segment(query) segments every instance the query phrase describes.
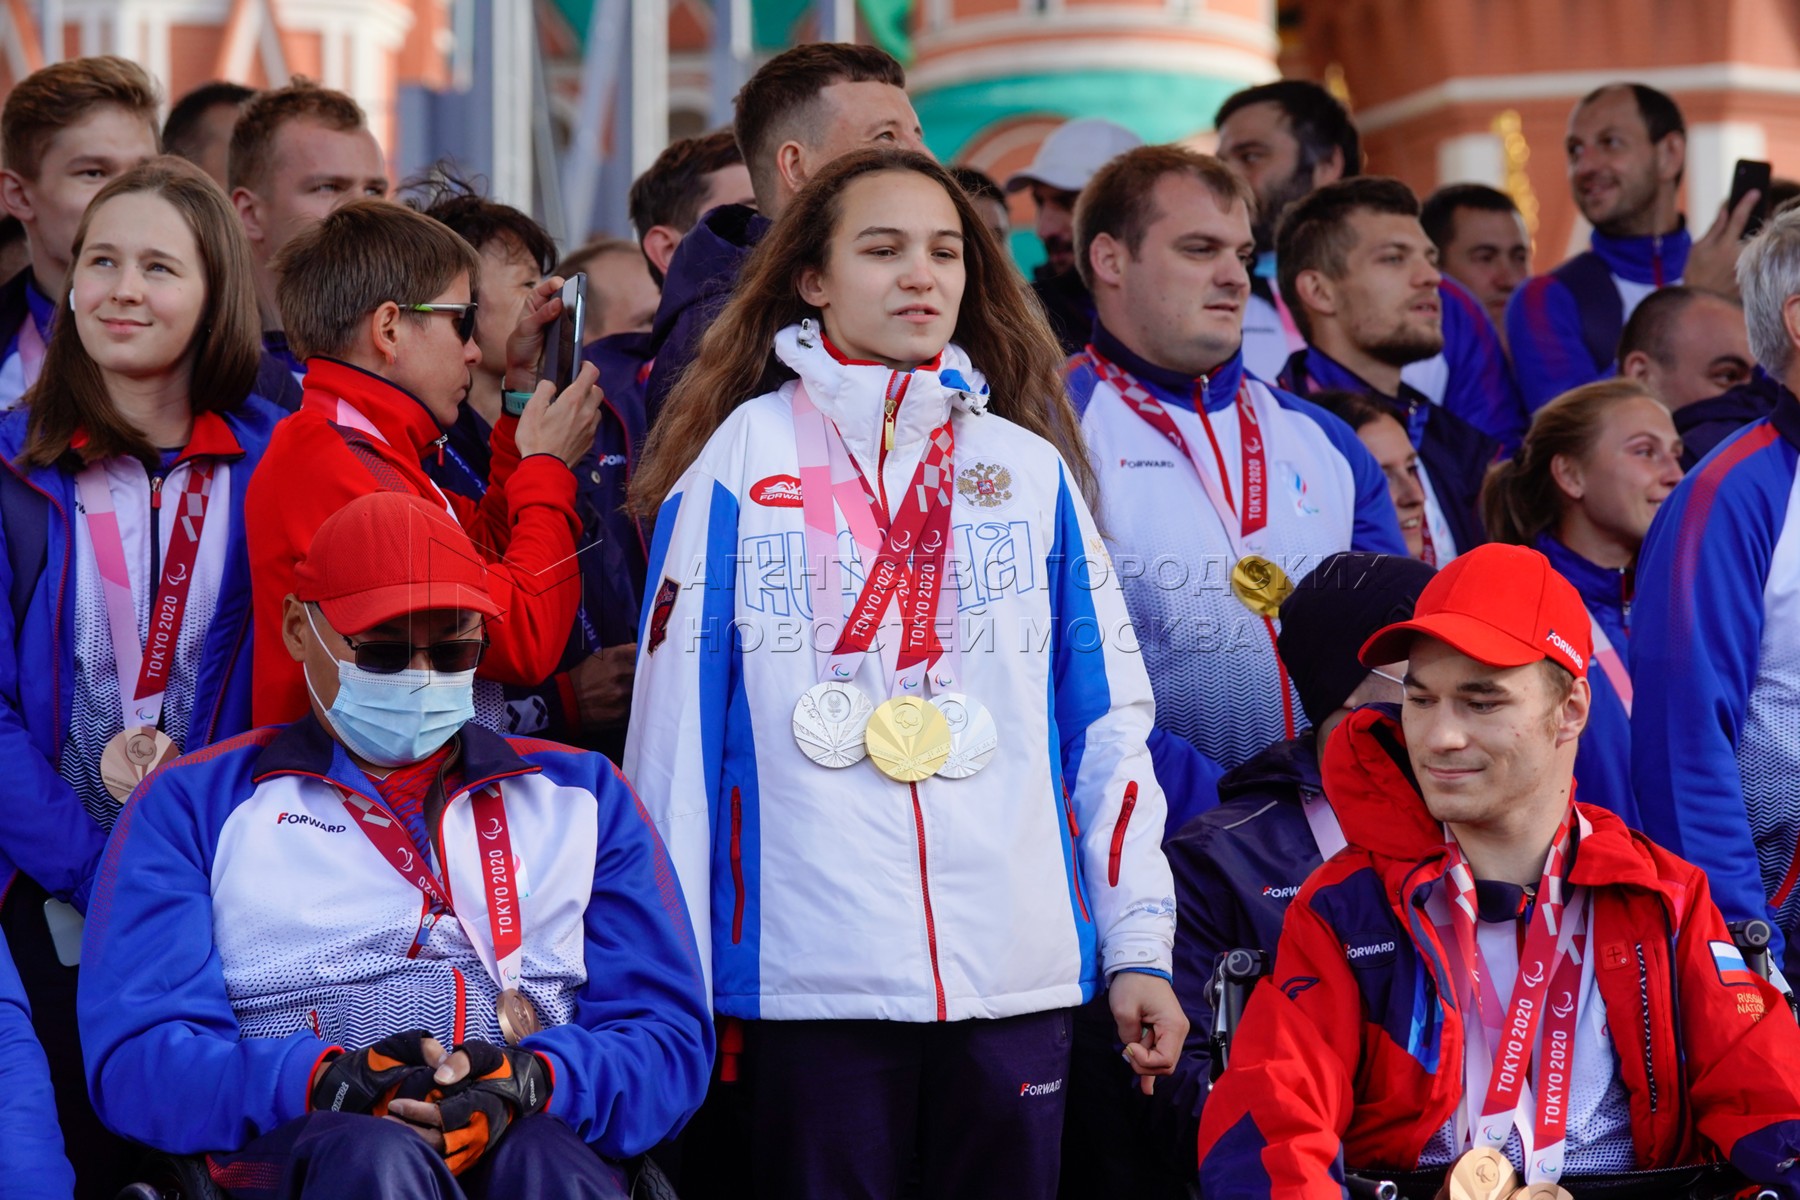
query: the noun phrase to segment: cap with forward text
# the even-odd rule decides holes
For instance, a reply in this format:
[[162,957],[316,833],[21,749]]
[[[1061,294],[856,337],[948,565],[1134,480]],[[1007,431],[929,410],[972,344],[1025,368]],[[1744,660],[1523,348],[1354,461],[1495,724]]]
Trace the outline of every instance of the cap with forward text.
[[1359,659],[1368,666],[1409,658],[1412,638],[1420,634],[1442,641],[1458,652],[1492,667],[1520,667],[1545,658],[1585,677],[1591,651],[1591,620],[1575,587],[1553,568],[1546,556],[1531,548],[1493,543],[1472,549],[1444,567],[1419,595],[1412,619],[1392,624],[1372,635],[1363,645]]

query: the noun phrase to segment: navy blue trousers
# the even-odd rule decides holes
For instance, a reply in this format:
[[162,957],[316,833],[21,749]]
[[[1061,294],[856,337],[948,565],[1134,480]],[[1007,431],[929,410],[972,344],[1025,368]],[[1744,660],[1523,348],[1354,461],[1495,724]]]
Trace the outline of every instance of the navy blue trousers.
[[625,1173],[600,1158],[570,1127],[554,1117],[540,1115],[512,1124],[494,1146],[460,1178],[453,1176],[440,1156],[415,1132],[395,1122],[360,1114],[314,1112],[284,1125],[233,1153],[207,1157],[213,1180],[234,1200],[490,1200],[627,1200]]
[[744,1084],[751,1089],[751,1165],[757,1196],[773,1200],[891,1200],[906,1193],[942,1200],[1053,1200],[1056,1194],[1071,1038],[1071,1017],[1067,1009],[1006,1019],[931,1023],[879,1021],[745,1021]]

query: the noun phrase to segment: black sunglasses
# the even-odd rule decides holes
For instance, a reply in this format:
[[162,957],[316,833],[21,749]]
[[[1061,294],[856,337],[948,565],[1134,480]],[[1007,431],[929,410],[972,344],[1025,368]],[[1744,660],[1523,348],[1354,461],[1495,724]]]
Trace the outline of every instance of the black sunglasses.
[[404,310],[425,313],[451,313],[457,315],[456,330],[459,339],[465,344],[474,339],[478,306],[478,302],[463,303],[430,303],[403,305]]
[[449,674],[471,671],[479,665],[489,645],[488,637],[469,639],[452,639],[420,646],[400,641],[355,641],[347,636],[340,635],[353,652],[357,667],[374,674],[395,674],[408,669],[415,655],[422,651],[427,653],[432,671]]

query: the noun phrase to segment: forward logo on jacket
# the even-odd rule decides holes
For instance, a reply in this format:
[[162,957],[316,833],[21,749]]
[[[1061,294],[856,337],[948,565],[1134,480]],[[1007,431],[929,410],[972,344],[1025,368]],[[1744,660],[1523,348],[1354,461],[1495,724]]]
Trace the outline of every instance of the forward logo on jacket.
[[767,477],[757,482],[751,489],[751,498],[757,504],[770,507],[800,508],[803,504],[802,486],[798,476],[782,474]]

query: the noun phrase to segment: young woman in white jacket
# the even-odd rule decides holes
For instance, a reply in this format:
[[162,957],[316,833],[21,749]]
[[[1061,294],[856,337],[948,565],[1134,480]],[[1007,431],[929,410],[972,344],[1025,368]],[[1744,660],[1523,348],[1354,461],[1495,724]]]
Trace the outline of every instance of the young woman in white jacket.
[[870,149],[834,161],[782,212],[664,410],[632,489],[636,505],[656,521],[625,770],[667,843],[696,928],[718,1015],[742,1020],[742,1085],[749,1088],[757,1195],[890,1197],[914,1164],[930,1197],[1054,1196],[1073,1008],[1106,988],[1127,1057],[1143,1079],[1170,1071],[1186,1028],[1168,981],[1174,917],[1170,875],[1159,848],[1165,807],[1146,748],[1154,705],[1122,599],[1083,492],[1092,477],[1060,382],[1057,346],[991,233],[945,170],[920,154]]

